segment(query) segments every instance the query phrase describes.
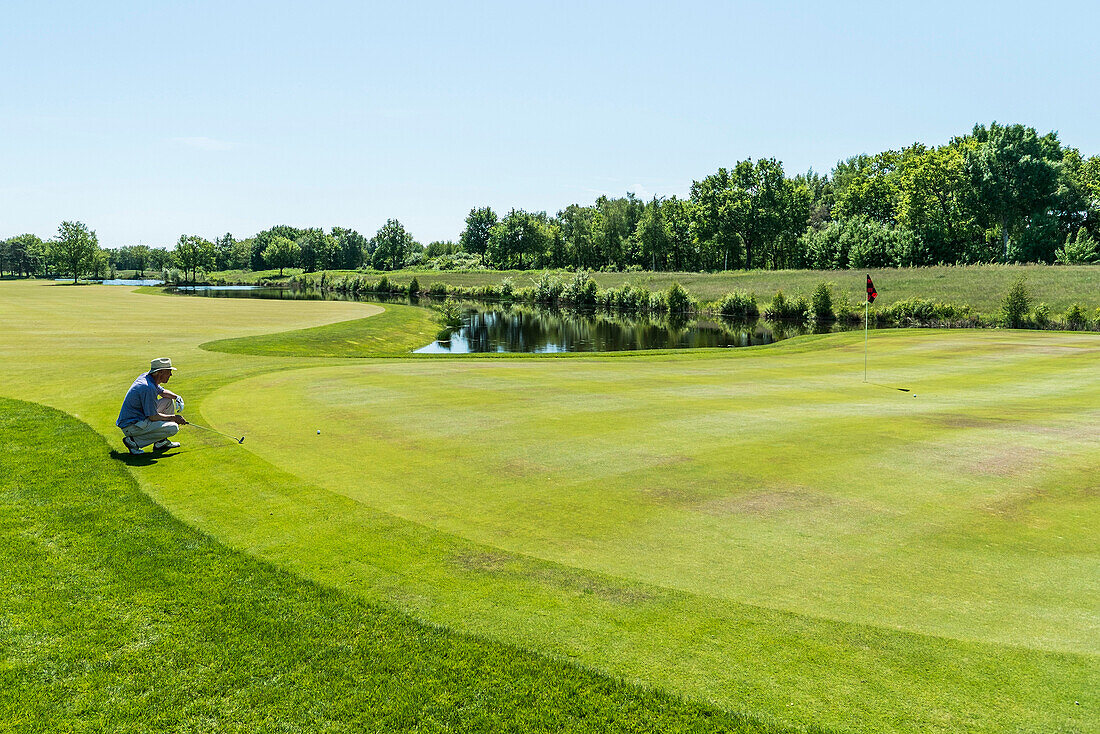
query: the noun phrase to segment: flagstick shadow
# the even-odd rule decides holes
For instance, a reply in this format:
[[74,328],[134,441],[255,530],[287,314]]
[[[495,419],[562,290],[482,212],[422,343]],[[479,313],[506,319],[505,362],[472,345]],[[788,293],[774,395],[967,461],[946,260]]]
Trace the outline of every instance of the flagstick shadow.
[[[911,393],[911,390],[908,388],[899,387],[887,385],[865,381],[865,384],[876,386],[881,388],[903,392],[907,393]],[[915,393],[913,396],[916,397]]]

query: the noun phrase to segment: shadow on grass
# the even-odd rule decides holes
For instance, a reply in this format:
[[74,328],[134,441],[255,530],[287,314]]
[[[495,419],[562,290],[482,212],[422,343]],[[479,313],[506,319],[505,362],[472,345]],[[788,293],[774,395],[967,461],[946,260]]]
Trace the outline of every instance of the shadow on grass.
[[159,459],[176,457],[180,452],[171,450],[164,452],[147,452],[141,455],[131,454],[128,452],[123,452],[112,449],[110,453],[111,458],[132,467],[140,467],[155,465]]
[[[905,393],[911,393],[911,388],[900,387],[889,385],[879,384],[881,383],[866,382],[866,384],[886,389],[891,390],[897,391]],[[916,397],[915,394],[912,396]]]

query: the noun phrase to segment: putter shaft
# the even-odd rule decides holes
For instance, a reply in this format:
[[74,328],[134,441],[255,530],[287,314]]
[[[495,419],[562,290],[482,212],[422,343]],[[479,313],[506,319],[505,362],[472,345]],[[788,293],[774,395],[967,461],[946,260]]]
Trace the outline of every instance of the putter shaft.
[[244,436],[238,438],[229,434],[224,433],[215,429],[204,426],[188,421],[187,425],[190,425],[200,429],[215,433],[225,437],[230,438],[239,444],[243,444]]

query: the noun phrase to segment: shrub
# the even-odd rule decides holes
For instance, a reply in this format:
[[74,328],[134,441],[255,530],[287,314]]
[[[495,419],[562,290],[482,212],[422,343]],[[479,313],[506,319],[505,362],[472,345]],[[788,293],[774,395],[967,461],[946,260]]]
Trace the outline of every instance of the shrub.
[[539,279],[536,282],[534,288],[534,298],[535,302],[545,304],[555,304],[560,298],[562,293],[563,287],[559,279],[555,276],[547,272],[543,272]]
[[877,320],[891,322],[900,324],[913,323],[925,324],[966,319],[971,318],[970,306],[943,303],[917,297],[914,297],[893,303],[879,312]]
[[499,287],[499,295],[502,300],[512,300],[514,297],[514,288],[512,278],[504,278]]
[[609,289],[600,293],[597,300],[599,306],[610,311],[618,311],[628,313],[635,313],[650,310],[651,302],[649,290],[627,283],[616,289]]
[[390,284],[388,280],[387,276],[383,275],[381,279],[375,284],[374,291],[379,292],[388,292],[390,289]]
[[1092,263],[1100,260],[1100,253],[1097,241],[1086,232],[1083,227],[1077,230],[1076,239],[1074,239],[1072,234],[1068,235],[1063,248],[1055,251],[1055,258],[1058,263],[1067,265]]
[[1040,303],[1034,308],[1033,319],[1035,324],[1041,328],[1045,328],[1050,325],[1050,311],[1048,306],[1044,303]]
[[724,296],[717,304],[717,310],[720,315],[732,320],[747,322],[757,320],[760,314],[754,294],[741,291],[735,291]]
[[822,321],[828,321],[833,320],[835,316],[833,311],[831,289],[828,283],[822,282],[814,290],[811,298],[812,306],[812,310],[815,320]]
[[1068,328],[1074,330],[1084,329],[1088,327],[1089,321],[1086,311],[1080,304],[1073,304],[1066,312],[1064,316],[1064,320]]
[[911,234],[874,221],[865,216],[859,215],[831,222],[821,230],[810,229],[800,238],[799,249],[805,253],[808,264],[817,269],[871,268],[896,266],[903,253],[914,248],[913,238]]
[[561,293],[561,300],[574,306],[591,307],[596,305],[598,289],[596,283],[587,272],[581,271],[575,274],[573,278]]
[[836,320],[845,323],[856,323],[863,320],[864,316],[864,312],[861,304],[854,304],[847,300],[843,300],[836,303],[834,307]]
[[417,279],[414,275],[408,286],[408,292],[410,296],[414,297],[420,294],[420,287]]
[[678,282],[673,282],[666,293],[665,303],[669,314],[685,314],[690,313],[693,309],[693,304],[689,295]]
[[461,327],[464,322],[463,316],[456,302],[452,298],[447,298],[438,310],[437,318],[440,324],[446,328],[451,329],[456,329]]
[[1009,328],[1019,328],[1026,323],[1026,319],[1031,310],[1032,300],[1026,286],[1025,276],[1020,276],[1011,287],[1002,301],[1001,308],[1001,323]]
[[433,283],[428,286],[428,295],[434,298],[439,297],[445,297],[448,291],[446,283]]
[[770,305],[765,311],[765,317],[770,320],[777,321],[805,321],[809,307],[805,298],[801,296],[794,300],[788,300],[780,289],[775,295]]
[[804,295],[800,295],[792,302],[792,319],[798,321],[805,321],[808,317],[810,313],[810,304]]

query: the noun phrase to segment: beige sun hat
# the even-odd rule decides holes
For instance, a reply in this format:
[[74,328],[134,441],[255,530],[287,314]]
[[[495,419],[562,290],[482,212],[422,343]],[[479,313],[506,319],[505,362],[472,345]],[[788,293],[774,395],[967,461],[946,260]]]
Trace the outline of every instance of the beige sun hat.
[[175,372],[176,368],[172,366],[171,358],[156,358],[151,361],[150,373],[162,370],[171,370]]

